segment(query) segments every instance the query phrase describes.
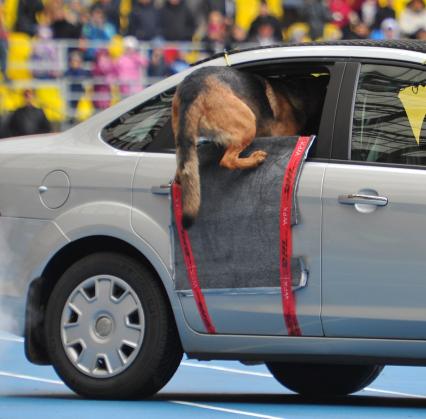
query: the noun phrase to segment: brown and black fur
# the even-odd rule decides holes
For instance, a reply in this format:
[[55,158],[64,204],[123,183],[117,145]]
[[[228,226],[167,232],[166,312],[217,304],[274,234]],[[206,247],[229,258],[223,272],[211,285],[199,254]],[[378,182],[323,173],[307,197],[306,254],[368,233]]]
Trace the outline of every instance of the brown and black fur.
[[201,200],[197,148],[197,142],[200,137],[205,137],[225,148],[225,152],[219,164],[229,169],[247,169],[256,167],[264,161],[267,155],[264,151],[256,151],[247,157],[241,158],[240,154],[256,137],[267,136],[289,136],[298,134],[305,122],[305,114],[303,110],[303,103],[290,86],[278,81],[274,82],[253,74],[247,73],[228,67],[206,67],[195,71],[185,78],[179,86],[173,99],[172,110],[172,123],[177,152],[177,166],[176,179],[182,187],[183,223],[186,229],[192,224],[198,213]]

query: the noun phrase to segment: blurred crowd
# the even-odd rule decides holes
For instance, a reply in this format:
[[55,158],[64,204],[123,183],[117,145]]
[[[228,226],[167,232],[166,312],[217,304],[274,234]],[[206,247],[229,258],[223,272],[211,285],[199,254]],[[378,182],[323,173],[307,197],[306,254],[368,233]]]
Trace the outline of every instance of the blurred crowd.
[[156,79],[179,72],[196,60],[226,50],[251,45],[268,45],[283,42],[299,42],[315,40],[362,39],[393,39],[410,38],[426,40],[426,9],[424,0],[0,0],[0,68],[5,84],[9,85],[20,78],[13,72],[14,56],[10,50],[11,38],[29,41],[28,64],[32,79],[39,81],[67,80],[67,105],[71,119],[76,118],[79,106],[89,90],[93,98],[91,105],[96,110],[104,109],[114,101],[137,92]]

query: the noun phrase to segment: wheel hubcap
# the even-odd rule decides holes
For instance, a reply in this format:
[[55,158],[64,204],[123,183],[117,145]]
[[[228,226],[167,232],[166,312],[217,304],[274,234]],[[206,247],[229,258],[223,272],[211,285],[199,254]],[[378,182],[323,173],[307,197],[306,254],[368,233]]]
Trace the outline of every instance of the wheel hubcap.
[[111,318],[108,316],[102,316],[97,319],[95,326],[95,332],[99,337],[104,338],[108,337],[111,334],[113,326],[113,322]]
[[128,283],[117,277],[109,275],[100,275],[89,278],[78,285],[71,293],[65,304],[61,319],[61,340],[66,354],[71,363],[79,370],[89,376],[100,378],[107,378],[119,374],[131,365],[140,351],[142,346],[145,329],[145,321],[143,308],[140,299]]

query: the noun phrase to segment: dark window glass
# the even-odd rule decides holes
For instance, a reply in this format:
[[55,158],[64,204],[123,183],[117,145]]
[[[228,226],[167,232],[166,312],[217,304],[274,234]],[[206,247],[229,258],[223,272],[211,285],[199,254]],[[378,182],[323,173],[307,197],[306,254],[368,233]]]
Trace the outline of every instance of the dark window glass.
[[426,111],[426,72],[416,69],[393,66],[369,65],[364,65],[361,70],[356,97],[353,122],[351,154],[352,160],[413,165],[426,165],[426,124],[424,124],[424,118]]
[[171,104],[175,89],[173,88],[145,102],[139,106],[126,113],[105,127],[102,131],[102,136],[103,140],[112,146],[121,150],[132,151],[144,151],[170,153],[174,153],[175,149],[171,124]]

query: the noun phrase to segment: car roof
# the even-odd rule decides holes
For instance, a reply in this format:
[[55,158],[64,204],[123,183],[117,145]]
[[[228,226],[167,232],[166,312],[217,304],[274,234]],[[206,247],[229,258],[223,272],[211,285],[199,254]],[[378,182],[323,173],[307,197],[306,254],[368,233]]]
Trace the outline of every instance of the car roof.
[[[234,49],[215,54],[205,59],[199,61],[193,64],[194,66],[208,62],[219,57],[223,57],[225,53],[229,56],[236,54],[245,52],[260,51],[268,49],[280,48],[309,47],[330,47],[329,51],[332,52],[334,48],[332,47],[346,47],[350,48],[359,47],[364,47],[385,48],[410,51],[424,53],[426,53],[426,42],[419,40],[411,40],[406,39],[402,40],[369,40],[349,40],[327,41],[321,41],[297,43],[282,43],[265,46],[254,46],[246,48]],[[348,51],[348,55],[350,55],[349,50]]]

